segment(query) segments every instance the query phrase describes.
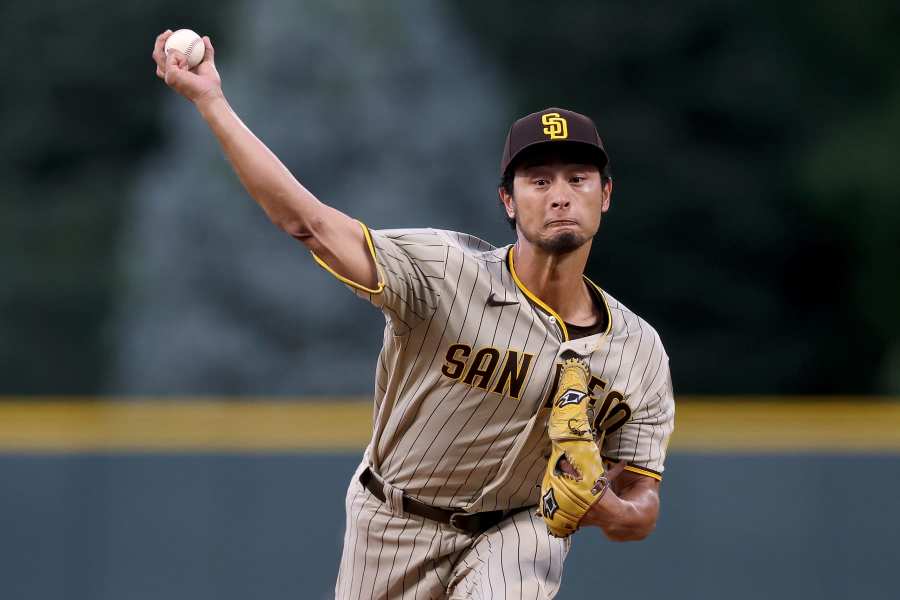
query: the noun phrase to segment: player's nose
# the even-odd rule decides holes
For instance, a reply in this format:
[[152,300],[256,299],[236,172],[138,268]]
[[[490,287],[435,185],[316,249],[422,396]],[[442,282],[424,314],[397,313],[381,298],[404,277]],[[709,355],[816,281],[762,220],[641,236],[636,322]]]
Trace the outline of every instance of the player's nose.
[[551,196],[551,208],[556,209],[566,209],[570,207],[571,201],[570,196],[563,191],[555,191]]

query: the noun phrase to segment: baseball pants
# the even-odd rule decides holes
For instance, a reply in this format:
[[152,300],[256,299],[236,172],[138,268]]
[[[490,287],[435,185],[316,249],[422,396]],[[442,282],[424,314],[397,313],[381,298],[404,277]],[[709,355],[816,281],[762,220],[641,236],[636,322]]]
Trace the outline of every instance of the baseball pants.
[[537,517],[531,509],[518,511],[479,535],[467,535],[439,522],[408,514],[396,515],[381,501],[364,488],[355,475],[346,497],[346,525],[341,562],[335,592],[337,600],[374,600],[541,599],[554,598],[559,588],[564,561],[571,541],[550,536],[541,517]]

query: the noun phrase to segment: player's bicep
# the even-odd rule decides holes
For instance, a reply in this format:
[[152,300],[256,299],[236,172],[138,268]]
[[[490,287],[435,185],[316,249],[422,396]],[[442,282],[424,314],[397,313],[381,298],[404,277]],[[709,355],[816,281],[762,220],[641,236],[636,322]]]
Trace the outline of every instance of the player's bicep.
[[317,213],[313,218],[308,228],[301,234],[294,236],[310,250],[317,263],[345,284],[373,293],[378,293],[383,283],[380,278],[375,260],[371,239],[365,226],[338,210],[321,204]]
[[618,475],[612,485],[613,489],[616,495],[625,499],[629,499],[634,496],[655,495],[658,497],[658,492],[661,480],[628,470],[624,470],[621,474]]

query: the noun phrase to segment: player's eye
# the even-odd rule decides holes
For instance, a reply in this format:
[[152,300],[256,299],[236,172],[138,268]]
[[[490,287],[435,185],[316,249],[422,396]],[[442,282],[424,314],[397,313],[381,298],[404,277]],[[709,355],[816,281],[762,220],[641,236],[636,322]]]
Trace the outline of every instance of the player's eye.
[[571,177],[570,181],[574,183],[580,183],[584,182],[586,178],[583,176],[578,175],[576,176]]
[[543,186],[548,184],[550,182],[546,179],[542,178],[538,178],[534,180],[534,184],[538,186]]

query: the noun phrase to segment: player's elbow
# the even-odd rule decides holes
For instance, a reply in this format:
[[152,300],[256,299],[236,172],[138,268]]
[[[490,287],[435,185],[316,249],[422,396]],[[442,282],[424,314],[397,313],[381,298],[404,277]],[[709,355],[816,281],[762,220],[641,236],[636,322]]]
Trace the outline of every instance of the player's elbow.
[[650,535],[651,531],[639,530],[619,530],[615,531],[607,531],[606,536],[610,541],[617,542],[628,542],[641,541]]
[[655,528],[655,520],[644,522],[625,525],[615,525],[604,529],[604,533],[610,541],[619,542],[627,542],[640,541],[645,539],[652,533]]
[[295,239],[301,242],[314,252],[316,252],[319,246],[317,234],[322,228],[321,218],[316,218],[305,220],[291,218],[289,219],[280,219],[275,221],[275,225]]

